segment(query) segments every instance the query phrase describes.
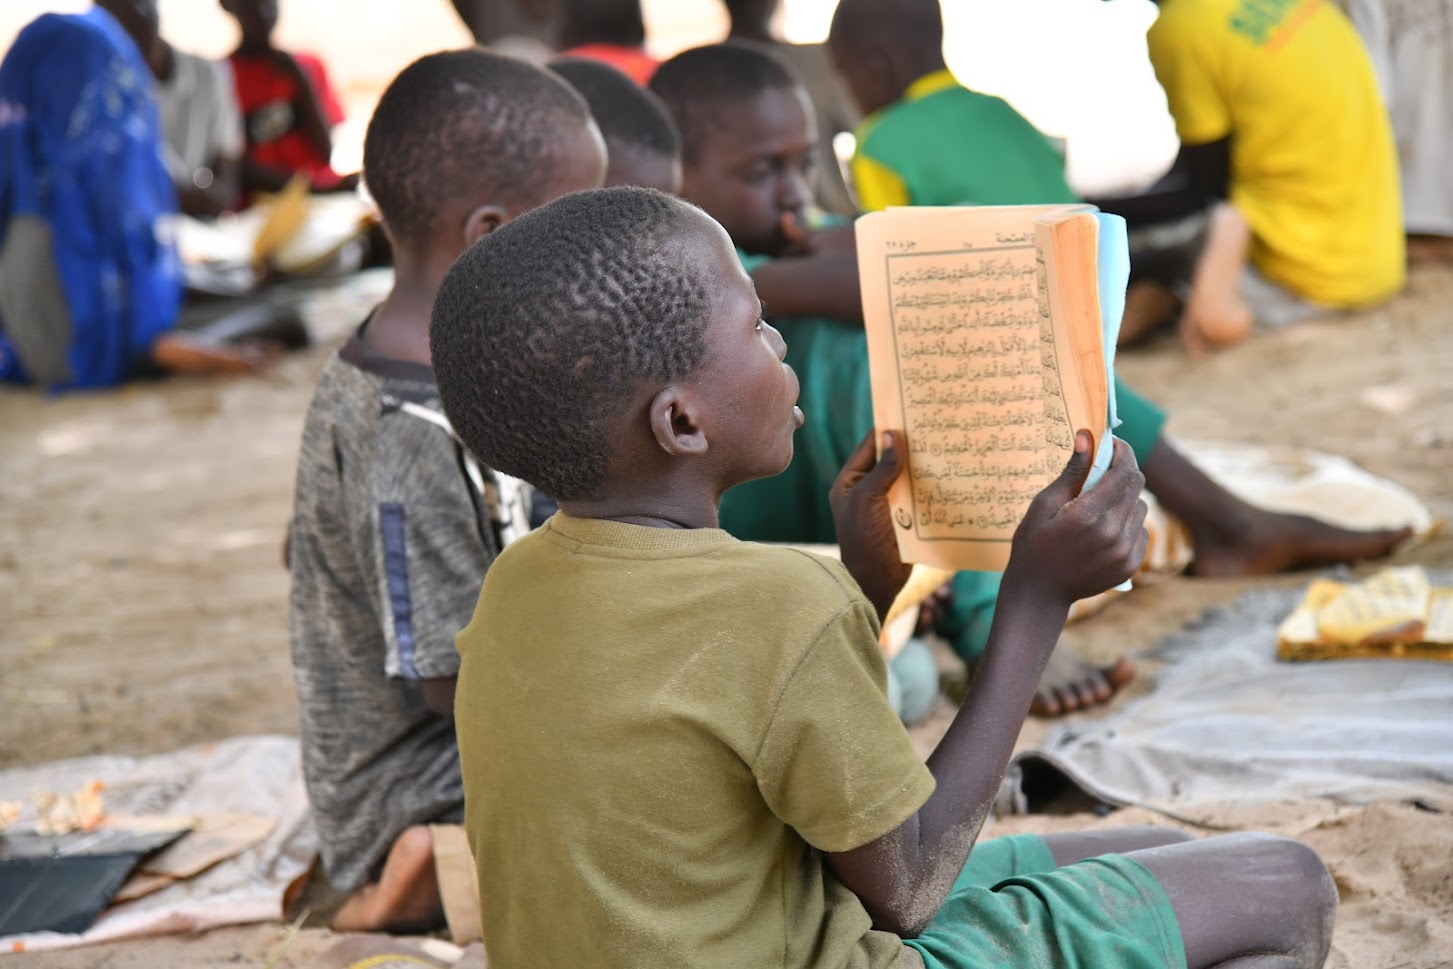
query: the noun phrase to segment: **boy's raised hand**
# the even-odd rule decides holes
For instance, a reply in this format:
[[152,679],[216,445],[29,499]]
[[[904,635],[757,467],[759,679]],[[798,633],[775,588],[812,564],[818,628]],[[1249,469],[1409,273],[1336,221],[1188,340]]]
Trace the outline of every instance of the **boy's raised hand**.
[[877,457],[874,431],[870,431],[852,453],[835,481],[829,496],[843,563],[882,619],[907,580],[912,567],[901,561],[888,499],[888,490],[901,472],[900,449],[903,442],[901,432],[890,431],[883,433],[883,453]]
[[1005,580],[1034,585],[1065,606],[1119,584],[1134,574],[1145,554],[1148,536],[1143,526],[1148,508],[1139,499],[1145,483],[1129,445],[1115,438],[1112,464],[1093,490],[1081,493],[1092,462],[1089,433],[1082,431],[1076,435],[1075,448],[1063,472],[1035,498],[1015,533]]

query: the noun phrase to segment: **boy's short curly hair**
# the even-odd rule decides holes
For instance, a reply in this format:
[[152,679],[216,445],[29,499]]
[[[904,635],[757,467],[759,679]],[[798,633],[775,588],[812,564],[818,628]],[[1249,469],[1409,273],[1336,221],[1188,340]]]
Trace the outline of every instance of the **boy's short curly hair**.
[[710,295],[681,237],[689,204],[649,188],[618,187],[573,193],[524,214],[480,239],[456,261],[439,288],[431,324],[431,353],[443,409],[463,443],[485,465],[524,480],[557,499],[596,498],[610,466],[613,428],[645,381],[664,383],[693,375],[703,360]]
[[457,209],[491,203],[526,208],[536,204],[559,171],[575,141],[561,133],[591,123],[589,109],[576,91],[555,75],[519,60],[474,47],[425,55],[404,69],[385,90],[367,128],[364,149],[364,180],[394,240],[406,245],[424,244]]
[[748,100],[766,91],[797,87],[801,82],[791,67],[759,47],[741,42],[725,42],[695,48],[682,52],[661,65],[653,75],[648,86],[668,107],[680,133],[684,161],[692,165],[699,157],[701,145],[708,132],[719,129],[719,107]]
[[680,138],[670,113],[659,97],[636,84],[629,76],[608,64],[580,57],[562,57],[549,62],[546,66],[567,81],[586,101],[608,146],[619,144],[656,156],[674,159],[679,157],[681,149]]

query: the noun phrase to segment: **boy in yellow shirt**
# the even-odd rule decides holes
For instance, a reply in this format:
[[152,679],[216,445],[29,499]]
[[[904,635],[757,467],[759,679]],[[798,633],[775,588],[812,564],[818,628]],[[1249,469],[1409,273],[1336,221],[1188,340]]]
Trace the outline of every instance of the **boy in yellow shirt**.
[[[1334,5],[1321,0],[1159,0],[1160,15],[1147,33],[1149,54],[1183,145],[1174,174],[1198,201],[1225,199],[1210,210],[1202,251],[1191,276],[1181,324],[1182,338],[1193,351],[1238,342],[1255,323],[1276,326],[1328,310],[1348,310],[1379,303],[1399,293],[1405,281],[1405,249],[1396,147],[1370,59],[1350,22]],[[1136,220],[1134,206],[1101,203]]]

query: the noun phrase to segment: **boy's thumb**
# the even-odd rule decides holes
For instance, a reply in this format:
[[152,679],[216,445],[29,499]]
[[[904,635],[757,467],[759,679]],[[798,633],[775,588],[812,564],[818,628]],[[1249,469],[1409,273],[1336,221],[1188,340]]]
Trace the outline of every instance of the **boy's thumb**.
[[1092,440],[1089,432],[1082,430],[1077,432],[1072,453],[1063,471],[1051,486],[1051,491],[1062,492],[1061,503],[1069,501],[1079,494],[1092,466]]
[[898,437],[891,432],[885,432],[882,437],[882,450],[873,468],[865,477],[865,481],[875,492],[886,493],[898,477],[901,469],[901,461]]

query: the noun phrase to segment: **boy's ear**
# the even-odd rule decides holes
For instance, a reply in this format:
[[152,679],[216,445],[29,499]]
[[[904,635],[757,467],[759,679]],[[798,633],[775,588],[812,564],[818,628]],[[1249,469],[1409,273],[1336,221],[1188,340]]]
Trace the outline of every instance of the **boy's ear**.
[[670,386],[658,393],[650,402],[649,413],[652,432],[657,442],[665,452],[673,456],[699,456],[705,454],[709,446],[693,396],[677,386]]
[[496,229],[511,218],[510,210],[498,205],[484,205],[476,208],[467,215],[463,229],[465,249],[469,248],[480,238]]

